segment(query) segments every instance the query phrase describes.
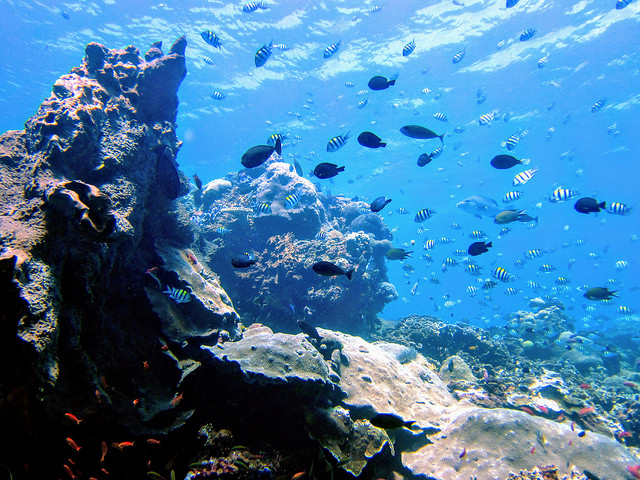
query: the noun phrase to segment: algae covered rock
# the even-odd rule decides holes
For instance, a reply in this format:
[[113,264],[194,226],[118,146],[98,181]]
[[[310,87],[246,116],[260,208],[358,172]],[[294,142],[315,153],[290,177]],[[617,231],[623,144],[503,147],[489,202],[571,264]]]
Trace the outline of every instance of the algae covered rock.
[[440,369],[439,374],[443,381],[448,382],[446,383],[463,381],[468,382],[476,382],[477,378],[473,374],[469,366],[461,357],[454,355],[444,360]]

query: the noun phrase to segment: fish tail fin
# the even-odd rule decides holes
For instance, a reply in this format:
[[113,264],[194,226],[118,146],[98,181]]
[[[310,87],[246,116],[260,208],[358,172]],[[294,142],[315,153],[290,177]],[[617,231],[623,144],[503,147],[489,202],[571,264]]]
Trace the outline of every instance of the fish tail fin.
[[609,292],[611,296],[613,296],[617,298],[619,298],[619,296],[615,294],[620,291],[612,291],[610,292]]
[[534,220],[536,224],[540,223],[538,221],[539,217],[537,215],[534,219]]
[[436,137],[440,139],[442,145],[444,145],[443,139],[444,135],[444,133],[441,135]]
[[344,138],[343,136],[344,140],[347,140],[351,135],[349,130],[344,136]]
[[486,247],[491,248],[492,246],[492,242],[488,242],[490,243],[486,243],[485,246]]
[[383,148],[386,147],[387,143],[381,142],[380,142],[379,146]]
[[352,278],[354,272],[354,269],[351,269],[345,273],[346,276],[351,282]]
[[168,284],[166,288],[166,290],[162,292],[162,293],[171,295],[172,291],[171,290],[171,286],[170,288]]
[[281,155],[282,151],[281,143],[281,139],[279,136],[276,141],[275,148],[274,146],[276,153],[277,151],[278,155]]
[[343,165],[342,167],[338,167],[336,170],[337,172],[341,172],[345,171],[345,167]]
[[598,203],[598,207],[602,209],[606,209],[606,203],[605,201]]
[[529,165],[531,161],[531,160],[527,158],[528,159],[523,159],[521,160],[521,164],[525,165]]

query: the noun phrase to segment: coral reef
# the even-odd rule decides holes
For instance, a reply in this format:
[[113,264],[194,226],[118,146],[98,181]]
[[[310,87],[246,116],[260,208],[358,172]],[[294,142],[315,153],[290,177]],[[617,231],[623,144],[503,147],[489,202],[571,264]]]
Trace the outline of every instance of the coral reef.
[[[189,357],[183,342],[216,336],[238,336],[237,314],[214,274],[187,249],[193,239],[187,218],[173,212],[172,201],[188,192],[188,180],[179,170],[175,158],[182,143],[176,138],[177,90],[186,73],[185,57],[186,39],[181,36],[165,55],[158,41],[144,60],[135,46],[115,51],[95,43],[87,45],[82,64],[56,81],[49,96],[21,131],[9,131],[0,136],[0,226],[2,275],[0,291],[2,372],[0,376],[3,434],[0,448],[19,461],[24,451],[48,451],[55,457],[59,449],[44,447],[49,443],[56,445],[68,421],[63,413],[70,412],[87,423],[106,425],[110,422],[137,435],[152,432],[166,432],[183,424],[192,413],[174,400],[182,382],[198,368],[198,362]],[[180,305],[163,292],[170,286],[187,289],[192,301]],[[38,461],[22,459],[32,465],[48,465],[46,457]],[[15,413],[29,411],[29,421]]]
[[[324,195],[308,180],[297,175],[290,165],[273,159],[259,167],[215,180],[181,200],[195,224],[196,238],[194,244],[204,255],[203,261],[220,276],[221,284],[232,298],[237,309],[245,323],[259,322],[280,331],[297,332],[296,319],[304,319],[314,325],[366,335],[375,330],[378,315],[385,305],[397,297],[394,287],[388,283],[384,255],[390,247],[391,233],[378,215],[370,212],[367,204],[343,198]],[[353,282],[341,277],[328,278],[317,275],[310,267],[319,260],[330,261],[346,269],[355,268]],[[251,252],[257,260],[256,264],[242,271],[233,268],[230,262],[232,256],[242,252]],[[286,199],[295,194],[292,207]]]

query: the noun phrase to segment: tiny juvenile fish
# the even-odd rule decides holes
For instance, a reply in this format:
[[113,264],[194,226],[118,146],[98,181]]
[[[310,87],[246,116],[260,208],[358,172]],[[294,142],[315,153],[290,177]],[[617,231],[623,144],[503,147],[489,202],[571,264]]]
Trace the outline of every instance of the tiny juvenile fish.
[[339,50],[341,42],[342,41],[338,41],[337,43],[329,45],[324,51],[324,55],[323,53],[325,59],[330,57],[336,53]]
[[467,51],[467,50],[466,46],[465,48],[454,55],[452,59],[452,62],[455,64],[459,63],[465,56]]
[[403,51],[402,52],[403,56],[407,56],[411,54],[415,49],[416,46],[415,41],[416,40],[412,40],[412,41],[408,43],[403,47]]

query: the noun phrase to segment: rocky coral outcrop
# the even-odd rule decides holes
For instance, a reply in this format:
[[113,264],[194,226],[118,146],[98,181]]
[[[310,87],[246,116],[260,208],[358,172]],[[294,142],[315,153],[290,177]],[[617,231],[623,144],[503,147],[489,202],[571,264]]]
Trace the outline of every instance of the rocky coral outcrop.
[[[69,411],[85,421],[104,423],[111,421],[136,431],[165,431],[183,423],[190,413],[173,400],[184,379],[197,368],[198,363],[184,354],[182,342],[223,333],[231,339],[238,334],[238,316],[215,276],[186,249],[192,240],[187,219],[171,213],[172,201],[188,192],[188,181],[178,168],[176,156],[182,143],[176,138],[177,91],[186,74],[185,53],[186,39],[181,37],[165,55],[157,42],[145,61],[133,45],[117,51],[95,43],[87,45],[83,62],[54,83],[51,94],[21,131],[9,131],[0,136],[0,261],[4,267],[0,288],[2,372],[0,379],[2,398],[19,398],[36,408],[30,413],[42,423],[25,428],[9,410],[1,418],[7,436],[16,440],[1,447],[6,451],[15,451],[36,441],[49,441]],[[187,290],[193,301],[181,305],[164,292],[171,286]],[[45,458],[31,464],[47,465]],[[164,244],[156,244],[155,238],[164,238]]]
[[[377,315],[387,303],[398,297],[395,288],[388,282],[384,255],[390,247],[391,233],[379,216],[370,212],[363,214],[369,205],[342,197],[333,197],[323,194],[308,180],[297,175],[291,165],[272,159],[261,166],[209,182],[203,189],[182,200],[196,226],[196,239],[194,243],[204,254],[204,260],[220,277],[222,285],[232,298],[245,323],[260,322],[280,331],[297,332],[296,320],[302,318],[314,325],[362,334],[370,334],[377,323]],[[343,277],[327,278],[316,274],[310,267],[319,260],[330,261],[345,269],[355,268],[352,282]],[[234,269],[229,262],[233,255],[247,251],[255,256],[256,264],[244,270]]]

